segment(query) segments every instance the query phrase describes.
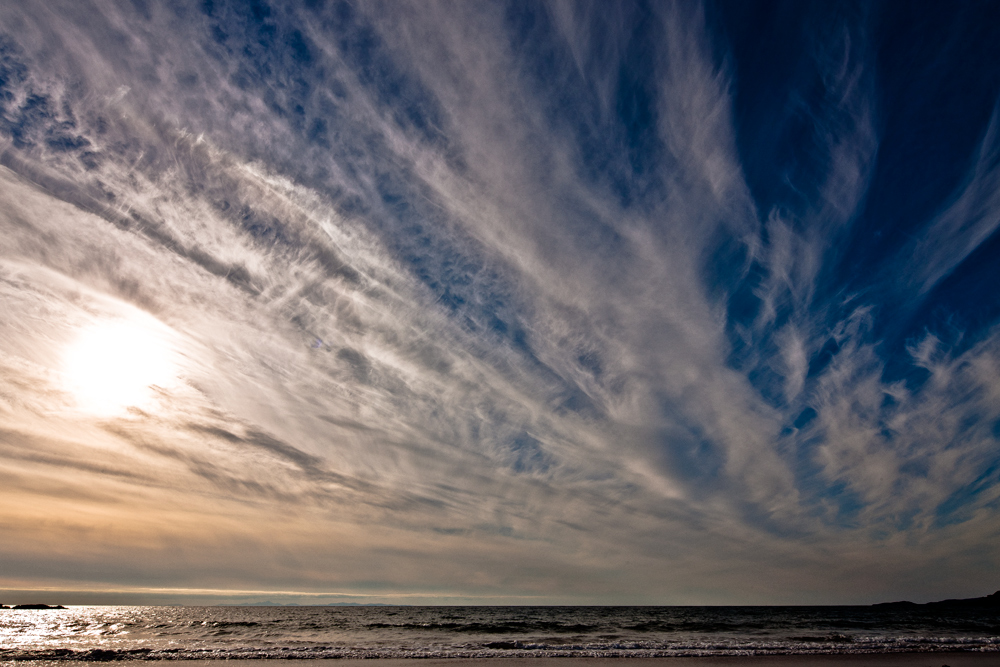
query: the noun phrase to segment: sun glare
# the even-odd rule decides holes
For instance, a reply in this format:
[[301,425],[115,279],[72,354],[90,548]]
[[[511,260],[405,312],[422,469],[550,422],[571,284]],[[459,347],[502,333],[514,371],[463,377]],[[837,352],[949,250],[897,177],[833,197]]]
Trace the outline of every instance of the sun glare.
[[174,351],[161,325],[133,320],[114,320],[93,325],[81,331],[77,339],[67,350],[64,369],[67,386],[81,408],[92,413],[105,416],[121,413],[130,408],[148,409],[155,401],[156,395],[155,387],[168,388],[177,381],[177,370]]

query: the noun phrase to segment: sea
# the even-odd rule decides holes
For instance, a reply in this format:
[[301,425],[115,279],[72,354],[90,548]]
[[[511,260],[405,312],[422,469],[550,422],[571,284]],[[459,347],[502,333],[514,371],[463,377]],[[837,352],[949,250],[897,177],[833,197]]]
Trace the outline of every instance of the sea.
[[617,657],[722,656],[967,651],[1000,653],[1000,610],[934,610],[918,607],[903,610],[853,606],[725,607],[608,607],[372,606],[338,607],[277,606],[271,607],[72,606],[65,609],[35,610],[0,610],[0,660],[95,660],[409,658]]

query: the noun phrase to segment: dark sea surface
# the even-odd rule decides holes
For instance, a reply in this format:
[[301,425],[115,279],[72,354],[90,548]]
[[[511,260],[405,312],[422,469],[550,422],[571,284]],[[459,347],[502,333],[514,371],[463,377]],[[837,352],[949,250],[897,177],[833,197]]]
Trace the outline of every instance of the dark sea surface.
[[869,607],[231,607],[77,606],[62,610],[0,610],[0,660],[61,659],[74,660],[171,659],[495,657],[633,657],[869,653],[959,651],[1000,652],[1000,612],[993,610],[882,609]]

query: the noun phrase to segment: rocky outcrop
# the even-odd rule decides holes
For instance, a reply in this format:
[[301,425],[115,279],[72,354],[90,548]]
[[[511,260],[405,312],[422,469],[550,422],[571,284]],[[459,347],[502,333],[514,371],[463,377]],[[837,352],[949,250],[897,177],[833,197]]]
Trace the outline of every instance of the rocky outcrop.
[[59,605],[35,604],[21,604],[17,605],[13,605],[10,609],[19,610],[34,610],[57,609],[66,609],[66,607]]

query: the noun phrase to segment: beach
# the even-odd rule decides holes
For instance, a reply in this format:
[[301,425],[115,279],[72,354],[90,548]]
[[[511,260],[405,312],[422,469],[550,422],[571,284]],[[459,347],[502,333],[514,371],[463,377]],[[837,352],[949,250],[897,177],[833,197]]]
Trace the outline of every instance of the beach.
[[[631,667],[995,667],[1000,665],[1000,652],[935,652],[929,653],[793,655],[772,655],[650,658],[526,658],[380,659],[373,665],[371,660],[347,659],[265,660],[225,660],[226,667],[622,667],[624,661]],[[119,667],[150,667],[154,665],[165,667],[219,667],[219,660],[165,660],[161,661],[114,661]],[[1,667],[85,667],[94,665],[94,661],[31,660],[27,661],[0,661]]]

